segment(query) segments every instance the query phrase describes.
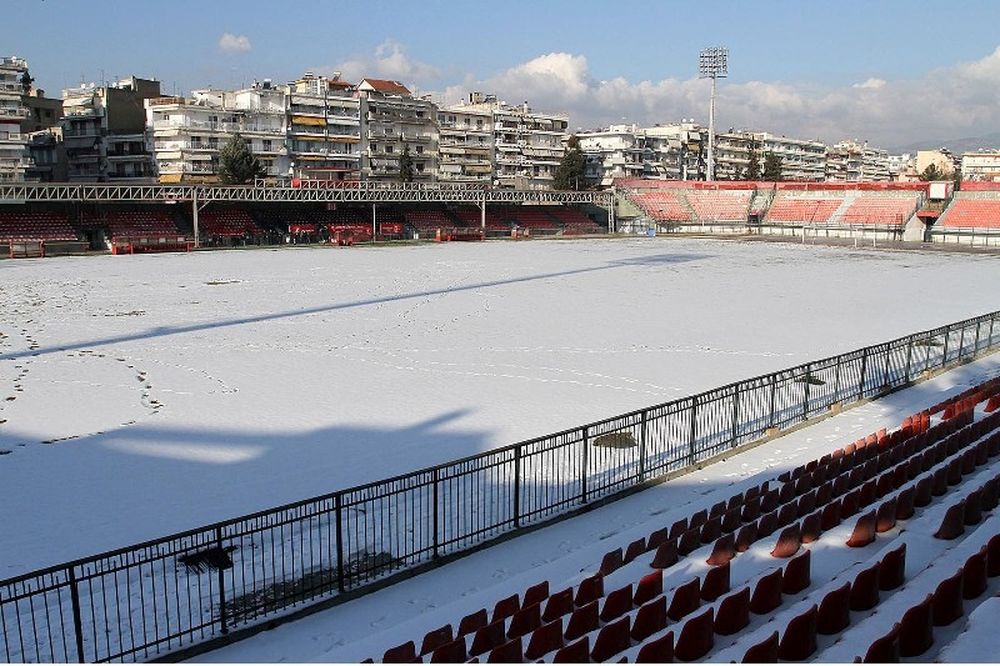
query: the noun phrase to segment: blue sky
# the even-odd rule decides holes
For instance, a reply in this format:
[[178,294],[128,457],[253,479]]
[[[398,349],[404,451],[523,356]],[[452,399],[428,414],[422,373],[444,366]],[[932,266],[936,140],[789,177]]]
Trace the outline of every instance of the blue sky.
[[[937,138],[995,131],[994,118],[975,111],[965,123],[950,110],[909,127],[889,127],[887,105],[913,103],[916,88],[948,79],[951,69],[988,58],[1000,44],[1000,3],[984,1],[953,3],[910,1],[637,2],[504,1],[334,2],[297,3],[215,0],[126,1],[17,0],[6,6],[0,37],[5,52],[27,57],[39,85],[52,92],[79,82],[132,74],[159,78],[169,92],[207,86],[236,86],[256,78],[289,79],[308,69],[399,78],[416,89],[456,99],[467,87],[493,88],[504,97],[529,99],[535,107],[570,111],[572,124],[588,126],[620,121],[667,122],[683,115],[703,119],[703,86],[694,79],[697,50],[714,42],[730,47],[731,64],[719,110],[720,122],[833,139],[825,134],[868,132],[880,143],[902,142],[932,132]],[[853,90],[855,104],[873,108],[870,122],[856,109],[844,119],[842,93]],[[234,37],[222,48],[219,41],[225,33]],[[974,95],[974,105],[992,103]]]

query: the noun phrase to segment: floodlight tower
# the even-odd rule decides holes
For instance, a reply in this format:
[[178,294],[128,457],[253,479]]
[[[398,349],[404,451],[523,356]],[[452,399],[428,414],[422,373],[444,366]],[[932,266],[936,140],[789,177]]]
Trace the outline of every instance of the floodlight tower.
[[724,47],[710,47],[701,50],[699,56],[699,78],[710,78],[712,82],[709,116],[707,171],[706,179],[710,181],[714,180],[714,139],[716,83],[718,78],[726,78],[728,73],[728,49]]

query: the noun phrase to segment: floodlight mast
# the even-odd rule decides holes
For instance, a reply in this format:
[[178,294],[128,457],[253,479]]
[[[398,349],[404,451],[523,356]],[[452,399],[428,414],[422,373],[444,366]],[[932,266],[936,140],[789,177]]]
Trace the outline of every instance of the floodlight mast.
[[711,181],[715,179],[714,149],[715,133],[715,110],[716,82],[718,78],[726,78],[728,74],[728,49],[724,47],[710,47],[701,50],[699,56],[699,78],[711,78],[712,84],[710,102],[709,118],[707,168],[706,180]]

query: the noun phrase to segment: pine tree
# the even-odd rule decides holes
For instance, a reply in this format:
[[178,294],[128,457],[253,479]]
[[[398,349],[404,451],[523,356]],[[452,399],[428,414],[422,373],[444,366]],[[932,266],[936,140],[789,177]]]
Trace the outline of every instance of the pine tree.
[[766,153],[763,166],[763,179],[766,181],[778,182],[783,180],[782,171],[782,156],[772,153]]
[[757,150],[755,145],[751,143],[748,164],[743,174],[743,180],[754,181],[760,180],[761,176],[761,167]]
[[567,142],[568,149],[561,160],[554,175],[553,188],[557,190],[579,190],[581,185],[585,183],[585,176],[586,160],[579,146],[579,141],[576,136],[571,136]]
[[944,171],[936,164],[932,163],[925,168],[919,175],[920,181],[937,181],[946,180]]
[[404,147],[399,159],[399,174],[401,182],[405,183],[409,183],[413,182],[415,175],[414,164],[413,159],[410,153],[409,145],[407,143]]
[[258,159],[252,152],[248,141],[238,133],[234,133],[226,142],[219,151],[219,179],[222,184],[244,184],[251,183],[256,179],[265,175],[264,170]]

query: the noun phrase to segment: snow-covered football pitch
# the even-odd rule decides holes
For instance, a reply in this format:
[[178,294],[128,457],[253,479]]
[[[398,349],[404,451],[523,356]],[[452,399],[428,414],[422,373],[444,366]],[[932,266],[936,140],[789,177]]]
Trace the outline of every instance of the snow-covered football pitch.
[[710,240],[637,239],[440,244],[419,246],[291,249],[0,261],[0,484],[4,518],[0,527],[0,578],[456,458],[1000,308],[1000,256],[866,250]]

